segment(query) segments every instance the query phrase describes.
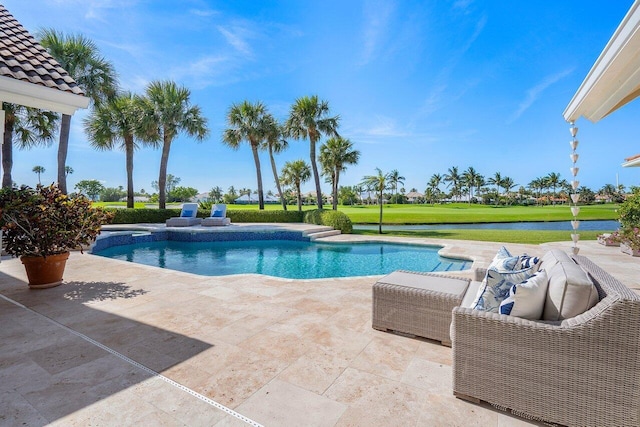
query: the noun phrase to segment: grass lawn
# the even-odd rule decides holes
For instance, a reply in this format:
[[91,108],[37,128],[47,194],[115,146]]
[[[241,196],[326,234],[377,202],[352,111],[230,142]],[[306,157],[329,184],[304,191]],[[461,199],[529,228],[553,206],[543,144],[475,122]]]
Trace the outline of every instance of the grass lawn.
[[[549,230],[506,230],[462,229],[430,230],[394,231],[385,232],[383,227],[383,235],[388,236],[415,237],[429,238],[486,241],[508,243],[516,243],[537,244],[556,241],[570,241],[570,232],[562,230],[561,231]],[[579,231],[581,240],[595,240],[600,231]],[[354,230],[352,234],[361,235],[370,235],[374,236],[379,235],[377,230]]]
[[[511,222],[536,221],[564,221],[572,219],[571,213],[568,205],[542,206],[497,206],[457,203],[455,204],[433,205],[385,205],[383,211],[383,224],[423,224],[456,223]],[[378,206],[340,206],[339,209],[347,214],[354,224],[377,224],[379,215]],[[580,206],[579,220],[598,220],[617,219],[616,209],[619,205],[607,204],[605,205],[598,205]]]

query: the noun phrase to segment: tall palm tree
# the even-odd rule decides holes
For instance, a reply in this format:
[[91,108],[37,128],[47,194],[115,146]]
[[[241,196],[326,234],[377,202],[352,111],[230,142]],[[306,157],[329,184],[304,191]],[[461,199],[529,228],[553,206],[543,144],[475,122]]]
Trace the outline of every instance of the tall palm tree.
[[322,135],[338,137],[337,129],[339,124],[339,116],[330,117],[329,105],[327,101],[320,101],[316,95],[311,96],[307,96],[296,99],[290,110],[290,115],[285,124],[286,134],[295,139],[309,139],[310,145],[310,160],[316,189],[318,209],[323,209],[322,192],[320,186],[320,181],[316,159],[316,144]]
[[264,199],[260,160],[258,152],[266,139],[269,131],[268,126],[273,124],[273,119],[267,111],[266,107],[261,102],[252,103],[246,100],[239,104],[232,104],[227,114],[227,122],[228,128],[223,131],[222,142],[226,145],[236,150],[239,148],[242,141],[248,142],[251,148],[255,165],[257,178],[259,209],[264,210]]
[[38,178],[38,185],[41,185],[41,178],[40,180],[41,174],[45,172],[45,168],[42,166],[34,166],[32,170],[33,172],[37,174]]
[[13,148],[15,142],[20,149],[27,149],[39,145],[49,146],[53,141],[54,132],[57,128],[58,118],[57,114],[15,104],[7,103],[2,104],[5,113],[4,130],[2,147],[1,151],[3,175],[2,180],[2,188],[8,188],[12,186]]
[[202,114],[199,106],[190,104],[190,91],[186,88],[178,85],[172,81],[152,81],[147,87],[144,96],[136,98],[141,110],[140,125],[140,138],[145,142],[155,147],[162,147],[158,184],[159,190],[159,209],[166,209],[166,191],[167,169],[171,143],[181,133],[185,133],[200,142],[208,136],[207,120]]
[[[108,99],[114,97],[117,91],[117,76],[113,65],[101,55],[99,50],[94,42],[82,35],[67,35],[54,29],[43,29],[38,34],[39,43],[51,54],[70,75],[84,92],[94,106],[99,105]],[[57,176],[59,188],[63,193],[67,192],[66,178],[67,174],[65,170],[69,139],[71,119],[70,115],[62,114],[58,152],[58,171]]]
[[474,189],[476,186],[478,179],[480,175],[473,167],[469,167],[462,175],[462,179],[467,187],[469,188],[469,205],[474,195]]
[[376,191],[378,195],[379,211],[379,234],[382,234],[383,206],[383,194],[384,190],[388,189],[389,185],[390,178],[389,174],[384,174],[380,168],[376,168],[377,174],[363,177],[362,185],[367,185],[371,187]]
[[70,166],[66,165],[68,166],[65,166],[65,177],[69,177],[67,176],[74,173],[74,169]]
[[491,185],[495,185],[496,189],[496,205],[499,203],[500,189],[503,185],[503,180],[504,178],[502,177],[500,172],[495,172],[494,176],[489,178],[488,177],[487,183]]
[[302,211],[302,203],[301,184],[309,180],[311,176],[311,169],[307,163],[301,160],[300,160],[286,162],[282,171],[281,181],[286,185],[290,185],[295,187],[296,191],[298,211]]
[[389,177],[390,183],[393,188],[394,192],[394,195],[397,196],[397,192],[398,184],[404,184],[406,178],[400,175],[398,171],[399,170],[394,169],[389,173]]
[[124,92],[116,97],[96,107],[84,121],[84,127],[91,146],[99,150],[112,150],[117,147],[125,151],[127,180],[127,208],[134,208],[133,160],[134,152],[139,146],[135,139],[140,114],[139,105],[134,95],[129,92]]
[[454,166],[454,167],[449,168],[447,174],[444,175],[444,181],[448,183],[448,187],[452,188],[451,192],[453,197],[459,196],[461,183],[461,177],[458,170],[458,167]]
[[222,199],[223,195],[223,191],[218,185],[210,190],[209,195],[210,199],[215,203],[219,202]]
[[502,179],[502,183],[501,187],[505,190],[505,195],[507,196],[507,200],[509,200],[509,194],[513,188],[514,188],[518,185],[513,181],[513,179],[509,177],[505,177]]
[[337,210],[338,198],[338,188],[340,173],[345,170],[347,165],[357,164],[360,156],[360,152],[353,149],[353,144],[350,140],[339,137],[335,137],[327,140],[320,148],[320,161],[324,169],[328,170],[332,179],[332,204],[333,210]]
[[556,193],[556,189],[560,184],[561,180],[560,175],[561,174],[553,172],[551,173],[550,173],[545,177],[548,187],[553,189],[553,204],[555,204]]
[[269,114],[265,116],[265,138],[262,144],[266,147],[269,154],[272,170],[277,191],[280,198],[283,210],[287,211],[287,206],[282,189],[274,157],[274,153],[278,154],[284,151],[288,148],[288,142],[283,138],[284,130],[282,126]]
[[431,176],[427,184],[427,188],[431,190],[431,198],[432,204],[441,192],[439,188],[440,184],[442,183],[443,179],[442,175],[436,173]]

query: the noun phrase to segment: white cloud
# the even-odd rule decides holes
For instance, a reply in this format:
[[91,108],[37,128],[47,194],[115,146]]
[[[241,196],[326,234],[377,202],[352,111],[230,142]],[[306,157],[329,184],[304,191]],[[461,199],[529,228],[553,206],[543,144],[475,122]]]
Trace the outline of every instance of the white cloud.
[[391,2],[378,1],[366,3],[364,14],[365,22],[363,32],[363,37],[364,49],[362,53],[361,65],[364,65],[372,61],[375,57],[380,45],[383,41],[386,35],[390,18],[394,10],[394,6]]
[[217,27],[218,31],[222,34],[228,43],[238,52],[248,57],[253,56],[252,49],[246,39],[253,37],[250,31],[243,27],[238,25],[233,25],[226,28],[222,26]]
[[568,69],[547,77],[541,82],[528,90],[527,90],[525,99],[520,104],[517,109],[508,121],[507,123],[511,123],[518,119],[534,102],[536,102],[545,90],[552,85],[573,72],[573,69]]
[[219,14],[219,12],[215,10],[211,9],[190,9],[189,12],[190,13],[197,16],[203,17],[207,17],[217,15]]

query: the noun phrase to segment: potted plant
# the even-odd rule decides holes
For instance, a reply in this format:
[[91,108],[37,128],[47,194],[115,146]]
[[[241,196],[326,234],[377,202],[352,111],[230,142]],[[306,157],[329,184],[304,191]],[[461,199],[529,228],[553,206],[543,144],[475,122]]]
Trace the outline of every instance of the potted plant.
[[613,233],[609,233],[599,234],[597,237],[598,244],[599,243],[606,246],[614,246],[619,247],[622,239],[619,231],[614,231]]
[[622,240],[620,246],[622,252],[629,254],[636,257],[640,257],[640,228],[636,227],[629,227],[622,230]]
[[56,286],[62,283],[62,276],[70,250],[79,250],[93,242],[100,231],[101,225],[109,222],[112,218],[113,214],[91,206],[91,201],[83,195],[68,196],[62,193],[57,186],[39,186],[35,189],[27,186],[0,189],[0,224],[4,233],[4,248],[8,254],[19,257],[25,266],[30,288],[46,288]]

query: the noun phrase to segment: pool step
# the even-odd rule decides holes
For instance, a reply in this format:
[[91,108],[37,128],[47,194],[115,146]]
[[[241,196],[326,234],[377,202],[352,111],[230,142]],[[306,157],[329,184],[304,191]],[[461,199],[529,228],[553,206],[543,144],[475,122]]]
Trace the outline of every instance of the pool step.
[[309,237],[311,241],[314,241],[320,238],[328,237],[342,234],[340,230],[336,230],[330,229],[331,230],[308,233],[306,237]]

